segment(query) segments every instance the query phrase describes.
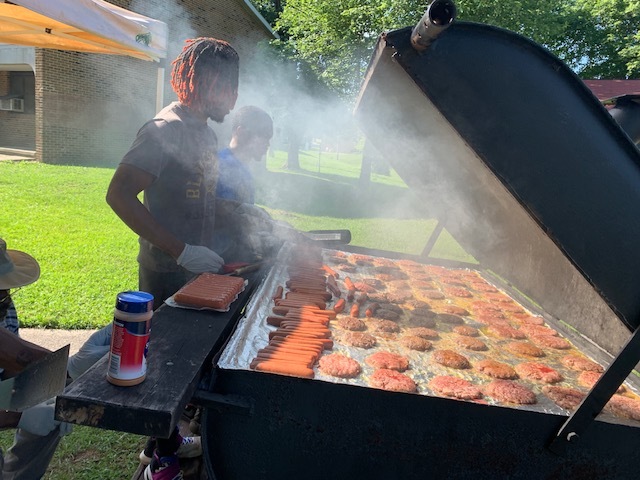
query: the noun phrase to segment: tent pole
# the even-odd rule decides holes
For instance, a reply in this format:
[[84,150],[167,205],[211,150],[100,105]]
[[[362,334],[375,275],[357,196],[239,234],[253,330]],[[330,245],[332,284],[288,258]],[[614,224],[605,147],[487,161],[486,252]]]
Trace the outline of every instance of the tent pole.
[[156,102],[156,113],[160,111],[163,107],[164,99],[164,85],[165,63],[165,59],[161,58],[159,61],[159,65],[157,71],[157,79]]

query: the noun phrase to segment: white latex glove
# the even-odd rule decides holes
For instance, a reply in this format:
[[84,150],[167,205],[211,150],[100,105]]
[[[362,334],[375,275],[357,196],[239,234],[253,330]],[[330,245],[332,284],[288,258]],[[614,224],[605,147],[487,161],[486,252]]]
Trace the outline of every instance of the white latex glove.
[[110,323],[92,334],[81,347],[78,352],[68,359],[67,371],[72,380],[76,379],[85,372],[105,355],[109,352],[112,332],[112,324]]
[[209,248],[202,246],[197,246],[185,244],[185,247],[181,254],[177,260],[177,264],[183,267],[187,270],[193,273],[198,273],[211,272],[216,273],[222,268],[224,261],[221,257]]
[[60,431],[59,435],[63,436],[71,433],[72,425],[67,423],[61,422],[54,419],[55,405],[55,397],[23,411],[20,419],[18,423],[18,427],[32,434],[40,436],[45,436],[52,432],[56,427],[60,427]]

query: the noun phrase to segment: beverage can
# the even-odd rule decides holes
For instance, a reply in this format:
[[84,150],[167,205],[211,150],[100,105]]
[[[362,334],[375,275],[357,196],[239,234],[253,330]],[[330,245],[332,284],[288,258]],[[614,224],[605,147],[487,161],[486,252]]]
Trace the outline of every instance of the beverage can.
[[148,346],[151,329],[151,321],[153,313],[153,303],[154,297],[150,293],[139,291],[127,291],[117,294],[116,305],[114,312],[112,337],[110,346],[107,379],[112,384],[122,386],[132,386],[140,383],[146,378]]

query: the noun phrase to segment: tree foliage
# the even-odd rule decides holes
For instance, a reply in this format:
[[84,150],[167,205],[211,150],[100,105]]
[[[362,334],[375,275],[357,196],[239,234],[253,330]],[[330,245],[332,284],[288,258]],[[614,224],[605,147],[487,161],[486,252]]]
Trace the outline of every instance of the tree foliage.
[[[640,78],[640,0],[507,0],[502,2],[481,0],[457,0],[458,20],[491,24],[519,33],[546,47],[583,78]],[[358,89],[377,37],[384,31],[416,24],[426,10],[427,3],[415,0],[283,0],[277,3],[282,12],[277,13],[274,1],[258,0],[259,7],[272,18],[278,17],[274,25],[282,36],[280,42],[291,57],[306,64],[327,85],[346,98],[353,98]]]

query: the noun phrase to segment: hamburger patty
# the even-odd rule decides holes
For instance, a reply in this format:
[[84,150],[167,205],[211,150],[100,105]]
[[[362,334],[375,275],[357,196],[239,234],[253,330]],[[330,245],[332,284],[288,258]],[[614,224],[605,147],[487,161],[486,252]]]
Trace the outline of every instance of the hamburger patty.
[[604,368],[597,363],[585,357],[571,354],[565,356],[561,359],[561,363],[565,366],[573,370],[580,371],[593,371],[601,373],[604,372]]
[[346,330],[353,331],[361,331],[366,330],[366,324],[360,319],[352,317],[342,317],[337,320],[338,325],[342,328]]
[[571,344],[565,339],[550,335],[533,335],[529,337],[533,343],[539,346],[562,350],[571,349]]
[[396,333],[400,331],[400,327],[396,322],[389,320],[384,320],[372,319],[368,321],[368,324],[372,330],[376,332],[391,333]]
[[429,382],[428,386],[435,392],[444,396],[467,400],[478,399],[483,396],[479,388],[474,385],[470,382],[464,379],[452,376],[436,376]]
[[361,332],[346,332],[341,338],[346,344],[355,347],[368,349],[373,347],[377,344],[375,337],[367,333]]
[[533,391],[527,387],[511,380],[496,379],[492,381],[484,387],[484,393],[489,396],[501,402],[517,404],[535,404],[537,400]]
[[515,366],[515,370],[522,378],[526,378],[530,380],[539,381],[546,383],[557,383],[564,380],[561,374],[552,368],[542,363],[536,362],[524,362],[526,363],[521,363]]
[[455,342],[462,347],[468,350],[477,351],[482,351],[487,350],[486,344],[482,341],[476,338],[471,337],[467,336],[459,335],[454,338]]
[[542,387],[542,392],[548,397],[557,405],[567,410],[573,410],[581,403],[585,396],[585,394],[579,390],[573,388],[551,385],[546,385]]
[[440,337],[437,331],[429,328],[423,327],[415,327],[407,329],[406,333],[409,335],[416,336],[427,339],[436,339]]
[[460,316],[468,316],[469,312],[465,309],[461,307],[454,305],[446,305],[441,308],[442,313],[450,314]]
[[[601,373],[594,371],[582,371],[579,375],[577,380],[579,384],[588,388],[591,389],[601,377]],[[626,391],[626,387],[624,385],[620,385],[615,393],[623,393]]]
[[406,322],[407,324],[412,325],[419,327],[433,328],[436,324],[435,319],[435,312],[432,317],[428,317],[420,315],[412,314]]
[[399,342],[404,346],[410,349],[420,351],[425,351],[431,348],[432,345],[430,341],[418,336],[408,335],[400,338]]
[[449,324],[459,325],[464,324],[464,319],[461,317],[457,315],[450,314],[444,313],[439,313],[441,314],[437,314],[436,319],[441,322]]
[[509,342],[505,347],[506,350],[516,354],[521,355],[532,357],[542,357],[546,355],[543,350],[527,342]]
[[437,363],[447,367],[458,369],[464,369],[471,368],[471,364],[467,358],[460,354],[451,350],[437,350],[432,354],[432,359]]
[[376,369],[388,369],[402,372],[409,368],[409,362],[407,358],[401,355],[389,352],[377,352],[364,359],[366,364]]
[[517,329],[507,325],[499,325],[495,324],[488,327],[488,332],[494,335],[502,338],[517,339],[523,339],[527,336],[521,331]]
[[477,370],[491,377],[501,379],[514,379],[518,378],[518,375],[512,367],[504,363],[499,362],[492,359],[485,359],[475,363],[474,366]]
[[324,355],[320,357],[319,366],[320,371],[329,375],[342,378],[352,378],[357,376],[360,374],[361,370],[360,364],[355,360],[339,353]]
[[459,335],[462,335],[470,337],[475,337],[479,336],[479,332],[476,328],[464,325],[458,325],[460,326],[455,326],[452,330]]
[[412,393],[417,391],[417,385],[410,377],[394,370],[386,369],[378,369],[370,376],[370,385],[376,388],[392,391]]
[[606,405],[605,409],[616,415],[638,421],[640,421],[640,400],[626,397],[621,395],[615,394]]

